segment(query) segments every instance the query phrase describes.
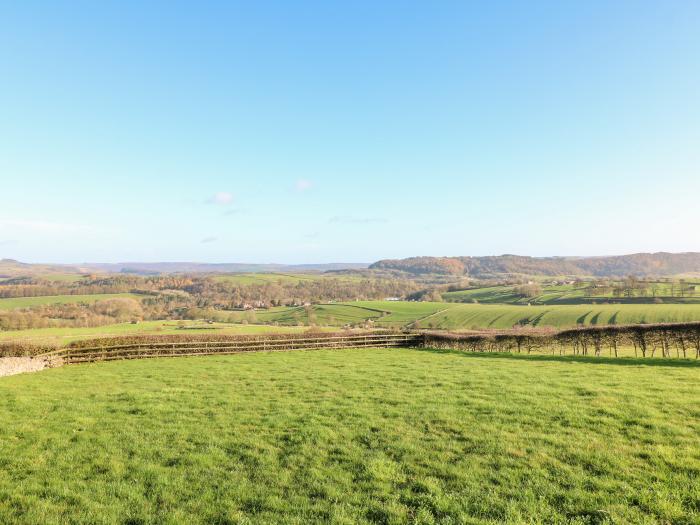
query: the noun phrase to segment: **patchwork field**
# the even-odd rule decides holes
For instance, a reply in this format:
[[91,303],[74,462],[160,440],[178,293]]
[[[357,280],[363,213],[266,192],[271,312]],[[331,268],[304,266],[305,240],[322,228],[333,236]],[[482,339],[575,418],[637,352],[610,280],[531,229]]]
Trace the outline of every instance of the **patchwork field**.
[[559,284],[555,285],[543,283],[541,287],[541,294],[534,297],[524,297],[516,292],[516,286],[506,285],[476,288],[442,293],[444,301],[452,302],[498,304],[506,303],[515,304],[545,304],[552,305],[575,304],[591,304],[611,301],[624,304],[649,304],[659,300],[672,303],[700,303],[700,282],[695,278],[688,278],[683,284],[690,289],[683,292],[683,296],[679,295],[680,286],[678,282],[673,283],[662,281],[647,283],[646,295],[622,296],[614,296],[612,291],[592,293],[587,287],[577,287],[571,284]]
[[697,523],[700,518],[700,411],[700,368],[693,362],[578,359],[410,350],[364,350],[261,353],[232,356],[160,359],[74,366],[0,379],[0,522],[5,523],[495,523]]
[[579,325],[638,324],[685,322],[700,320],[700,305],[568,305],[546,306],[484,305],[459,305],[436,314],[420,322],[422,326],[443,329],[500,328],[510,328],[517,325],[535,327],[549,326],[559,328],[564,328]]
[[351,303],[336,303],[293,308],[283,307],[238,314],[238,318],[260,323],[277,323],[281,325],[312,324],[335,326],[362,323],[370,319],[375,326],[397,328],[417,325],[421,328],[429,328],[455,330],[480,329],[504,329],[519,326],[564,328],[579,325],[627,324],[700,321],[700,305],[668,304],[586,305],[556,305],[548,306],[502,305],[387,301],[359,301]]
[[79,295],[66,295],[44,296],[31,297],[9,298],[0,298],[0,309],[7,310],[18,308],[23,308],[35,306],[57,304],[88,303],[92,303],[103,300],[121,297],[130,297],[138,300],[142,295],[127,293],[121,293],[119,294],[101,294]]

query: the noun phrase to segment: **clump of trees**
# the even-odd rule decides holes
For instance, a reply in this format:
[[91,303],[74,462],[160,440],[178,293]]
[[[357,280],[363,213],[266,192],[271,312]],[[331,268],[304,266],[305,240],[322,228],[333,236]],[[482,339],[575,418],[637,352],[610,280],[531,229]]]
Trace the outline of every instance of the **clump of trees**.
[[515,293],[525,298],[533,298],[538,296],[542,294],[542,286],[538,283],[527,283],[515,287],[514,290]]

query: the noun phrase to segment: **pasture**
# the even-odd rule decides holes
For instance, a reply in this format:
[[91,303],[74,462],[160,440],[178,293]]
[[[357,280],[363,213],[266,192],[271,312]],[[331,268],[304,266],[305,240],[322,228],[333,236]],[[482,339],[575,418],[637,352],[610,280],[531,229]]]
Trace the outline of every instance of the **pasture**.
[[0,310],[7,310],[19,308],[26,308],[34,306],[62,304],[87,303],[94,303],[103,300],[122,297],[130,297],[138,300],[143,296],[129,293],[120,293],[118,294],[99,294],[77,295],[65,295],[43,296],[30,297],[8,298],[0,298]]
[[240,286],[260,284],[296,284],[303,282],[332,278],[344,281],[358,281],[364,278],[360,275],[328,273],[329,274],[315,273],[303,273],[291,274],[271,272],[272,273],[238,273],[216,274],[211,277],[216,281],[232,283]]
[[79,365],[0,379],[0,522],[5,523],[522,523],[696,523],[700,518],[700,411],[700,368],[693,361],[646,361],[517,356],[402,349],[364,349],[360,350],[245,354],[232,356],[160,359]]
[[594,291],[586,286],[578,287],[572,284],[551,284],[551,280],[540,277],[541,285],[541,294],[534,297],[524,297],[516,292],[516,286],[508,285],[477,287],[461,290],[442,293],[443,300],[450,302],[497,304],[529,304],[557,305],[574,304],[597,304],[605,302],[612,302],[624,304],[651,304],[659,300],[670,303],[700,303],[700,281],[689,277],[683,284],[692,289],[683,291],[683,296],[679,295],[680,286],[678,282],[669,282],[669,280],[644,282],[647,287],[645,295],[623,296],[614,296],[612,290],[600,291]]
[[138,324],[120,323],[94,327],[69,327],[47,328],[7,331],[0,331],[0,342],[14,340],[20,340],[43,344],[64,345],[77,340],[100,338],[125,335],[156,335],[196,333],[230,335],[250,335],[272,333],[297,333],[307,331],[307,327],[288,326],[251,325],[223,323],[205,323],[193,321],[145,321]]
[[214,281],[232,283],[238,285],[266,284],[271,283],[289,283],[296,284],[300,282],[322,278],[320,274],[294,274],[272,273],[231,273],[229,274],[217,274],[213,276]]
[[456,308],[446,309],[420,321],[420,325],[425,328],[450,329],[510,328],[514,326],[567,328],[579,325],[642,324],[688,322],[700,320],[700,305],[655,304],[649,305],[564,305],[542,306],[490,305],[480,305],[460,305]]
[[644,324],[671,322],[687,322],[700,320],[700,304],[636,304],[614,305],[559,305],[543,306],[472,304],[428,302],[382,301],[357,301],[359,302],[322,304],[305,307],[281,307],[251,312],[241,312],[233,315],[234,320],[247,320],[252,323],[275,323],[281,325],[296,325],[343,326],[347,324],[356,325],[369,321],[377,327],[397,328],[410,327],[453,330],[490,329],[507,329],[515,326],[568,328],[579,325]]

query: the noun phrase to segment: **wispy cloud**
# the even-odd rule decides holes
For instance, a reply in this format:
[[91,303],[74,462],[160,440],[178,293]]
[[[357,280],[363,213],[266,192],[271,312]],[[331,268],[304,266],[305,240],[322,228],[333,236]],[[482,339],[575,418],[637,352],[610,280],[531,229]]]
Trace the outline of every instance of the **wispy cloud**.
[[233,204],[234,198],[232,193],[228,192],[217,192],[206,201],[210,204],[225,206],[229,206]]
[[305,179],[300,179],[296,181],[295,187],[297,191],[302,192],[306,191],[312,188],[313,184],[311,180]]
[[375,224],[386,223],[389,221],[385,218],[377,217],[367,217],[345,216],[336,216],[329,219],[329,223],[336,224]]
[[205,244],[208,243],[212,243],[218,240],[218,238],[216,237],[207,237],[203,239],[202,238],[201,243]]

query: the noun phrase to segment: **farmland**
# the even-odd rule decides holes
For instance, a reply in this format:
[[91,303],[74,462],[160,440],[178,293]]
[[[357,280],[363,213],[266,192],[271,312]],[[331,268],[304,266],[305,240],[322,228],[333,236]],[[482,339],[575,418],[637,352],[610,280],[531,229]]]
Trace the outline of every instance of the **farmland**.
[[544,327],[549,326],[559,328],[570,327],[579,325],[634,324],[683,322],[700,319],[700,305],[626,305],[530,306],[490,305],[461,305],[456,308],[449,308],[421,321],[421,325],[442,329],[495,328],[510,328],[514,326]]
[[391,328],[414,327],[453,330],[480,329],[505,329],[517,326],[542,327],[547,326],[562,328],[581,325],[630,324],[644,323],[683,322],[700,320],[700,305],[668,304],[628,305],[564,305],[542,306],[470,304],[392,301],[360,301],[351,303],[335,303],[291,308],[285,307],[235,314],[233,318],[261,323],[276,323],[281,325],[312,324],[323,326],[339,326],[363,323],[369,320],[375,325]]
[[378,523],[421,522],[485,523],[524,522],[538,517],[554,523],[694,523],[700,518],[700,453],[696,445],[699,431],[700,369],[691,362],[608,360],[463,354],[449,351],[364,349],[129,361],[68,367],[0,380],[0,465],[0,523],[116,522],[160,523]]
[[302,281],[308,281],[320,278],[320,275],[312,274],[293,274],[271,273],[237,273],[233,274],[219,274],[212,277],[217,281],[243,285],[256,284],[279,283],[291,283],[296,284]]
[[78,295],[66,295],[44,296],[30,297],[8,298],[0,298],[0,310],[7,310],[19,308],[26,308],[35,306],[64,304],[83,303],[88,304],[103,300],[124,297],[128,297],[138,299],[139,295],[128,293],[122,293],[118,294],[100,294]]
[[462,290],[448,291],[442,294],[444,301],[452,302],[498,304],[596,304],[607,302],[626,304],[683,303],[700,303],[700,281],[692,278],[684,279],[676,279],[635,281],[635,288],[625,288],[624,281],[608,281],[604,283],[579,281],[574,284],[558,282],[554,285],[550,279],[539,278],[537,286],[538,290],[533,296],[524,296],[518,292],[518,285],[476,286]]
[[[0,325],[2,338],[49,338],[54,342],[101,333],[129,332],[168,331],[167,323],[215,321],[222,324],[218,329],[241,330],[240,324],[259,327],[246,330],[275,331],[293,327],[363,327],[459,330],[509,329],[514,327],[559,328],[594,325],[700,321],[700,281],[687,277],[567,280],[563,277],[541,276],[533,281],[517,280],[508,285],[505,281],[458,282],[448,285],[412,280],[377,271],[314,273],[235,273],[145,276],[131,275],[85,275],[78,280],[64,279],[71,275],[57,271],[52,274],[42,267],[40,277],[18,277],[0,285]],[[101,300],[130,297],[137,300],[111,304],[101,304]],[[142,321],[135,328],[128,321]],[[24,265],[21,269],[29,271],[33,265]],[[110,328],[89,330],[86,326]],[[382,300],[387,298],[401,298],[405,300]]]
[[294,333],[306,331],[308,327],[288,326],[278,326],[222,323],[204,323],[193,321],[145,321],[137,324],[127,323],[118,323],[95,327],[68,327],[48,328],[8,331],[0,331],[0,342],[14,340],[21,340],[39,344],[64,345],[74,341],[115,336],[138,335],[158,335],[195,333],[199,334],[246,335],[272,333]]

